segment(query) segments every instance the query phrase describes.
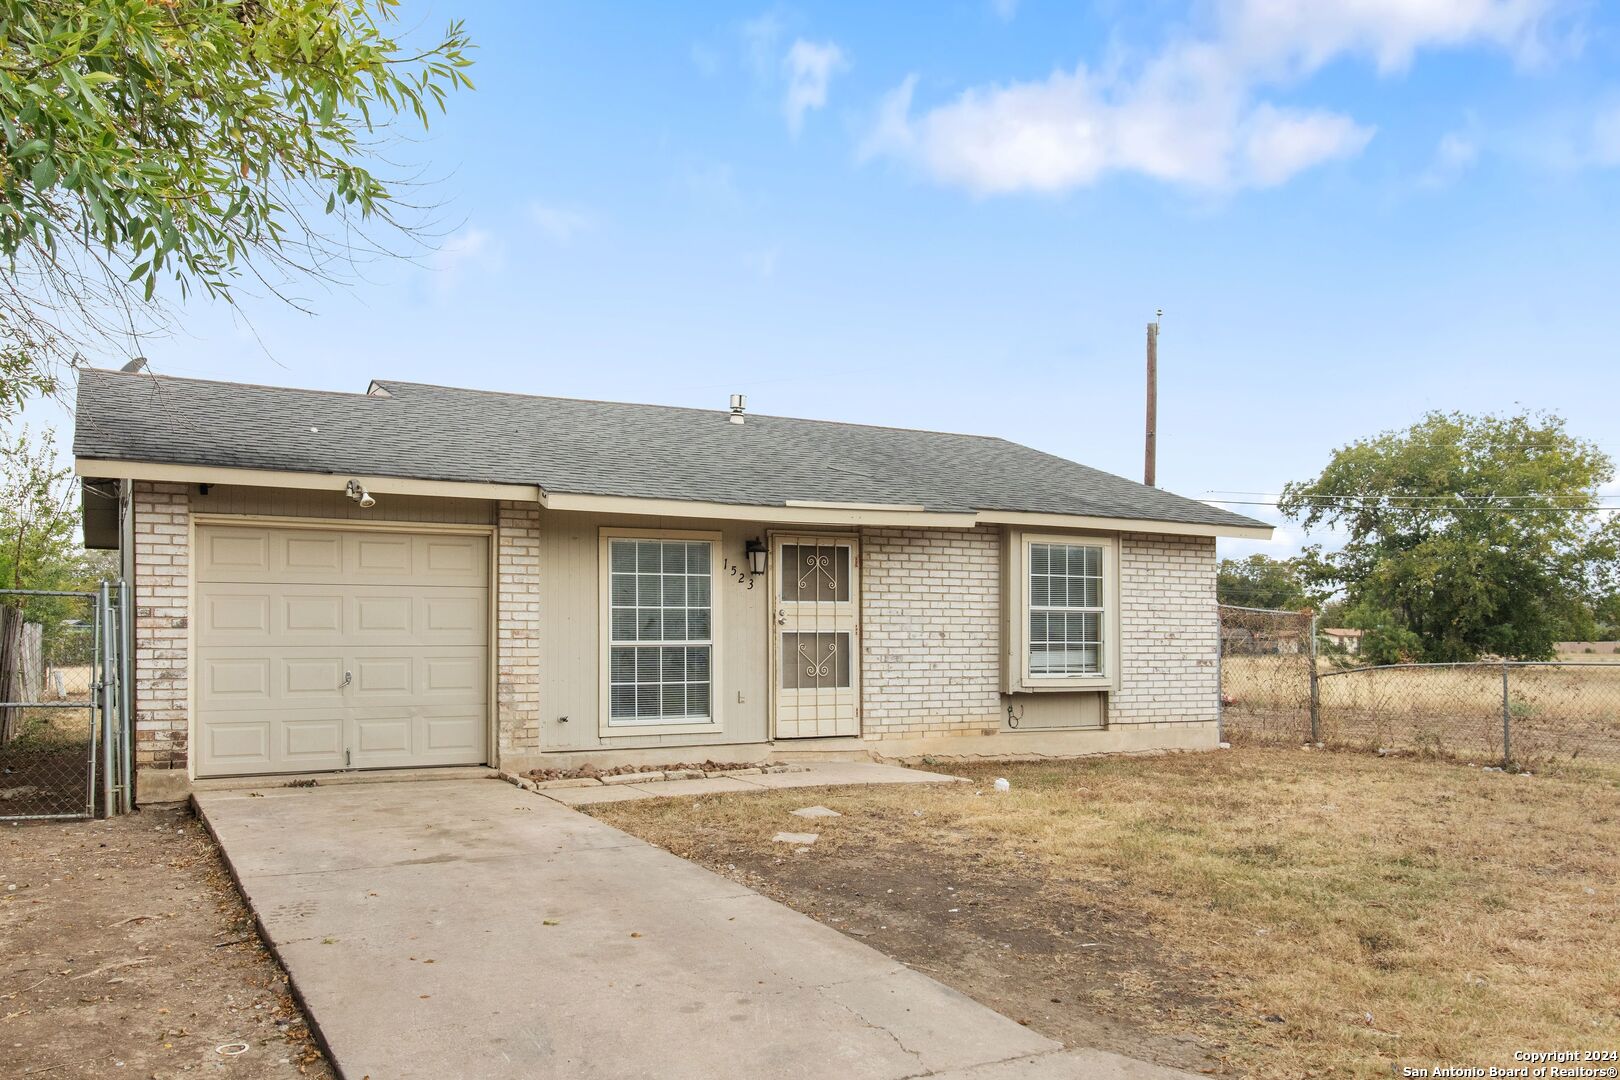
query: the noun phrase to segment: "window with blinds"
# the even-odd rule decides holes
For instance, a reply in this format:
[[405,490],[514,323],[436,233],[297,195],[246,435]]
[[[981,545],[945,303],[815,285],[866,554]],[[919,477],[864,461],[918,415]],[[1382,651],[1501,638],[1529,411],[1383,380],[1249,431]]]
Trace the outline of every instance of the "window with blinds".
[[610,579],[609,588],[609,663],[610,725],[689,723],[711,720],[713,634],[712,617],[712,544],[706,541],[642,539],[610,539],[609,544]]
[[1094,545],[1038,542],[1028,545],[1029,584],[1028,637],[1029,674],[1036,677],[1093,676],[1104,672],[1104,548]]

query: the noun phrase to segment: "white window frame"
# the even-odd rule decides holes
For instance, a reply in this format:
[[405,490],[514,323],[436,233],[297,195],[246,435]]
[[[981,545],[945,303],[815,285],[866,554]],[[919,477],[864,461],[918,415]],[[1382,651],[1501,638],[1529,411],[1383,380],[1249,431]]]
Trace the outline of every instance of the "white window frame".
[[[1018,554],[1015,610],[1009,612],[1009,645],[1014,652],[1012,670],[1018,674],[1018,690],[1116,690],[1120,668],[1120,635],[1118,543],[1114,536],[1084,534],[1018,533],[1012,547]],[[1032,605],[1031,588],[1031,548],[1038,543],[1101,548],[1102,615],[1100,621],[1100,669],[1097,673],[1052,674],[1031,672],[1029,626]]]
[[[722,596],[721,565],[723,557],[723,533],[713,532],[603,527],[599,532],[598,574],[599,582],[599,732],[600,738],[642,738],[659,735],[712,733],[723,730],[721,641],[722,635]],[[708,641],[656,642],[635,642],[642,646],[677,644],[686,646],[706,644],[710,650],[710,716],[677,721],[664,718],[651,721],[614,719],[611,714],[611,652],[612,648],[611,545],[613,541],[637,539],[689,542],[707,542],[710,546],[710,635]]]

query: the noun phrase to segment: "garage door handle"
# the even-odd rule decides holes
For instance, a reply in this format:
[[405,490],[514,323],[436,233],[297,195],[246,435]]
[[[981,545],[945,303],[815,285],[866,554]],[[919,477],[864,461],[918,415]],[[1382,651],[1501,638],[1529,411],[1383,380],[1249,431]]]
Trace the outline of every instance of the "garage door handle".
[[342,685],[345,687],[351,684],[352,680],[352,671],[345,670]]

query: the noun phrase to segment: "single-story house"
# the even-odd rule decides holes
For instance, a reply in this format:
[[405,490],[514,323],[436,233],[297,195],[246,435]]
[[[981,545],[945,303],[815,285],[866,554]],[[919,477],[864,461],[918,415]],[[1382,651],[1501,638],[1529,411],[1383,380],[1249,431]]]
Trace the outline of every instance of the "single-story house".
[[530,396],[380,380],[363,393],[324,392],[86,369],[79,374],[74,455],[84,487],[86,544],[118,550],[135,598],[136,781],[147,801],[182,795],[193,778],[462,764],[526,768],[842,754],[1041,755],[1214,746],[1218,723],[1215,538],[1269,536],[1266,524],[1000,439],[749,414]]
[[1355,655],[1359,654],[1365,631],[1360,629],[1348,628],[1323,628],[1319,632],[1325,644],[1349,655]]

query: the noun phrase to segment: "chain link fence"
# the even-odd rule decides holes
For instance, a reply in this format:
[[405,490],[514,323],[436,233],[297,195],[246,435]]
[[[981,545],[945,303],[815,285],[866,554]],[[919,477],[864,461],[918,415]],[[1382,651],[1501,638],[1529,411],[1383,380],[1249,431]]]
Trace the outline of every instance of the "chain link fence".
[[129,808],[123,719],[127,711],[117,695],[126,658],[118,644],[124,637],[126,590],[106,587],[95,593],[0,589],[0,820],[89,817]]
[[1270,742],[1299,740],[1300,718],[1309,716],[1314,632],[1314,619],[1311,613],[1220,605],[1220,673],[1223,739]]
[[1349,656],[1318,645],[1312,614],[1220,606],[1223,737],[1237,743],[1317,744],[1383,752],[1415,753],[1533,767],[1558,761],[1591,763],[1608,769],[1620,768],[1620,661],[1520,662],[1488,661],[1452,664],[1406,664],[1348,667]]

